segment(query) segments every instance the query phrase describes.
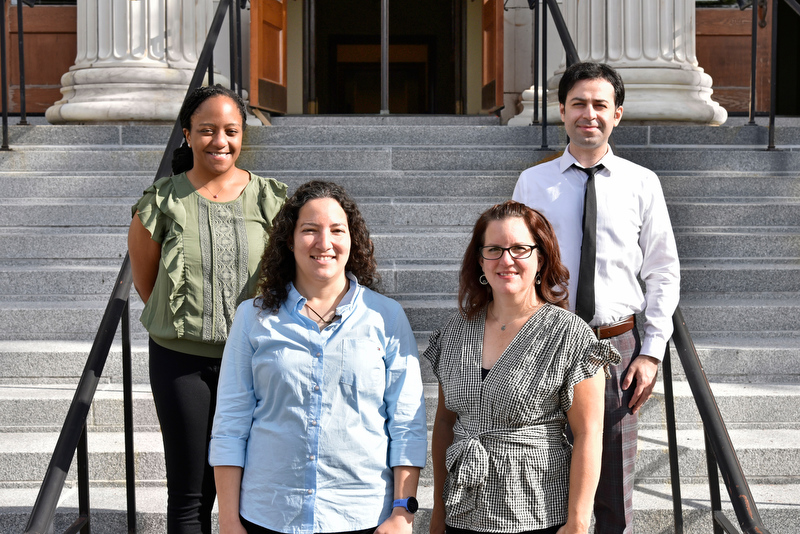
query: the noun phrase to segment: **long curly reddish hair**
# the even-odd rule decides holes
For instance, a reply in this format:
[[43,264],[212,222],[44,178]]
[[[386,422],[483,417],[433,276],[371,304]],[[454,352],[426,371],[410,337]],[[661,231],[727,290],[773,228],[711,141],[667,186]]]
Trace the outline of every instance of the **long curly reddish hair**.
[[537,298],[565,309],[568,305],[568,288],[569,272],[561,262],[558,241],[552,227],[543,214],[521,203],[510,200],[493,206],[480,215],[474,227],[471,240],[464,255],[460,274],[458,300],[460,312],[468,319],[474,318],[493,299],[490,285],[480,285],[479,278],[483,273],[480,263],[480,247],[484,245],[485,233],[490,222],[503,220],[513,217],[523,218],[538,247],[536,251],[539,256],[539,273],[541,277],[541,284],[535,286]]

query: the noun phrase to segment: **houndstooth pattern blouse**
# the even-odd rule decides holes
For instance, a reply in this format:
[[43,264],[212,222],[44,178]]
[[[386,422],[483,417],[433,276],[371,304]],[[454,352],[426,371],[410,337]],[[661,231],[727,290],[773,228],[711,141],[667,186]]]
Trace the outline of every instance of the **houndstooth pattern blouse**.
[[595,375],[600,368],[619,362],[619,353],[606,341],[598,341],[586,324],[572,313],[547,303],[527,321],[482,382],[481,377],[482,350],[486,310],[470,322],[457,312],[442,330],[435,331],[423,356],[430,362],[443,390],[446,407],[457,415],[453,442],[446,453],[447,479],[443,490],[447,524],[452,527],[480,531],[512,533],[546,528],[566,522],[568,498],[571,449],[564,432],[576,384]]

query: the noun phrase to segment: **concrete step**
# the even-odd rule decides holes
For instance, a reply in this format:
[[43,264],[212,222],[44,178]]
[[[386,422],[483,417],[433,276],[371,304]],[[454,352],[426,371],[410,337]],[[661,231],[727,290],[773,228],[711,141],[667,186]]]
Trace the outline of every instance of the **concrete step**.
[[[766,299],[758,295],[744,295],[734,298],[688,294],[683,296],[681,306],[689,331],[698,336],[712,335],[718,337],[743,335],[758,336],[762,338],[798,338],[797,317],[800,313],[800,297],[775,294]],[[27,300],[11,297],[0,301],[0,322],[3,326],[0,336],[4,340],[23,339],[35,340],[50,339],[93,340],[108,299],[99,300],[97,296],[87,295],[84,300],[65,296],[61,299],[57,296],[45,301],[34,296]],[[444,324],[458,307],[451,293],[440,294],[395,295],[403,306],[413,329],[419,332],[425,332]],[[143,339],[146,334],[138,320],[142,307],[139,299],[131,299],[132,336]]]
[[796,198],[800,189],[800,177],[796,170],[762,170],[749,172],[721,170],[693,171],[683,171],[665,170],[658,173],[665,196],[669,200],[715,198],[747,199],[760,198]]
[[[770,430],[742,428],[728,431],[745,475],[751,483],[776,484],[793,484],[800,482],[800,429],[786,429],[774,428]],[[0,432],[0,487],[37,486],[43,478],[58,437],[58,432]],[[104,483],[119,484],[125,479],[124,456],[124,434],[120,432],[94,432],[88,435],[90,478]],[[669,481],[669,466],[667,454],[666,430],[642,428],[639,432],[636,477],[640,483],[661,483]],[[679,461],[682,483],[704,483],[707,479],[707,473],[703,429],[678,429],[677,434]],[[137,480],[155,482],[165,480],[163,445],[160,432],[137,431],[134,435]],[[422,470],[421,477],[426,485],[433,483],[429,452],[428,465]],[[74,464],[68,476],[68,480],[76,480]]]
[[[95,197],[84,199],[16,198],[0,200],[0,227],[66,227],[118,226],[130,221],[131,207],[136,201],[135,197]],[[503,196],[477,198],[451,197],[440,195],[436,197],[357,197],[356,200],[369,226],[388,225],[401,228],[409,226],[460,227],[471,229],[480,214],[492,205],[506,200]],[[724,201],[673,201],[668,204],[672,224],[678,227],[800,227],[800,201],[786,199],[732,200]]]
[[[30,228],[16,227],[0,228],[0,261],[11,259],[99,259],[123,258],[127,250],[126,236],[129,219],[123,217],[115,227]],[[793,227],[773,228],[709,229],[693,228],[676,228],[676,240],[680,257],[687,260],[712,259],[797,259],[800,248],[800,229]],[[469,241],[471,225],[452,227],[373,225],[370,233],[376,248],[376,258],[379,262],[390,260],[460,261]]]
[[[0,432],[0,466],[0,485],[38,487],[43,479],[58,438],[58,432]],[[124,441],[124,434],[120,432],[93,432],[88,435],[89,465],[90,479],[105,483],[118,484],[125,480]],[[149,432],[137,431],[134,435],[135,465],[137,481],[164,481],[166,476],[164,467],[163,444],[160,432]],[[68,477],[71,481],[77,480],[76,463],[73,459]]]
[[[362,147],[354,146],[283,146],[279,147],[245,146],[237,163],[242,168],[270,171],[293,170],[323,171],[333,169],[354,171],[389,170],[414,171],[521,171],[552,155],[554,151],[533,147],[487,146],[479,144],[475,146],[443,146],[439,147],[378,145]],[[66,149],[49,147],[29,147],[23,146],[0,157],[0,171],[10,172],[51,171],[62,168],[75,172],[102,171],[113,173],[143,173],[154,172],[160,162],[162,151],[151,147],[102,147]],[[799,168],[800,152],[787,150],[770,152],[741,147],[716,149],[646,148],[630,147],[618,147],[618,154],[657,172],[662,170],[681,171],[732,171],[761,172],[765,169],[781,172]]]
[[[519,175],[518,170],[450,171],[401,171],[397,170],[347,171],[334,169],[308,170],[274,170],[250,167],[251,171],[259,175],[273,177],[289,185],[292,192],[298,185],[313,178],[337,182],[358,198],[384,196],[436,198],[440,196],[481,198],[488,197],[510,198]],[[81,172],[68,168],[36,172],[22,171],[0,171],[0,186],[6,193],[6,198],[86,198],[90,196],[116,197],[137,198],[153,180],[156,168],[137,171],[130,169],[123,173],[110,174],[102,170]],[[763,170],[750,172],[712,171],[660,171],[659,175],[667,201],[680,201],[708,198],[737,200],[759,198],[796,198],[800,187],[800,176],[795,172],[767,172]]]
[[[711,386],[727,428],[800,429],[800,384],[734,384],[713,382]],[[70,403],[75,393],[75,384],[0,384],[0,432],[33,432],[60,431]],[[102,383],[98,387],[87,421],[90,431],[123,431],[123,396],[121,383]],[[159,427],[149,385],[138,383],[133,386],[134,423],[137,431],[157,431]],[[688,383],[675,380],[674,385],[676,420],[680,428],[698,428],[702,426]],[[659,381],[652,400],[645,405],[639,419],[642,428],[660,429],[665,423],[663,382]],[[425,386],[426,407],[429,427],[433,425],[438,399],[438,385],[428,382]]]
[[[62,339],[56,340],[15,340],[0,340],[0,384],[10,386],[25,385],[40,386],[45,384],[66,385],[74,391],[85,365],[92,346],[92,341],[86,340],[75,341]],[[132,343],[132,381],[136,384],[149,384],[148,357],[147,340]],[[119,385],[122,381],[122,351],[120,342],[116,340],[112,347],[100,379],[101,384],[115,383]],[[139,322],[132,316],[132,325]]]
[[99,196],[106,198],[138,198],[146,187],[153,181],[156,169],[153,167],[152,171],[138,172],[133,171],[111,174],[101,171],[93,173],[76,173],[69,169],[38,172],[0,172],[0,187],[7,192],[6,198],[11,199],[23,198],[54,199],[73,198],[82,200]]
[[[796,534],[796,527],[800,522],[800,485],[769,485],[753,484],[751,489],[757,508],[765,526],[773,534]],[[634,488],[634,531],[652,534],[666,534],[674,532],[673,520],[672,489],[669,484],[637,484]],[[92,510],[92,532],[100,534],[116,534],[127,531],[126,514],[126,494],[124,488],[93,485],[90,495]],[[167,492],[164,486],[141,486],[136,488],[137,532],[141,534],[160,534],[166,531],[166,512]],[[681,487],[684,528],[685,534],[706,534],[712,531],[708,485],[684,483]],[[28,488],[0,488],[0,529],[4,532],[23,532],[31,509],[39,489]],[[69,486],[62,492],[60,504],[55,516],[55,532],[63,532],[78,516],[77,487]],[[431,486],[420,486],[417,496],[421,507],[416,515],[413,530],[414,534],[427,534],[433,498]],[[737,522],[728,498],[723,495],[723,509],[733,524]],[[215,507],[213,518],[215,533],[217,516]]]
[[[751,338],[730,336],[709,338],[705,336],[692,336],[704,371],[709,380],[716,382],[746,384],[750,383],[761,384],[800,383],[800,370],[796,363],[800,354],[800,341],[796,338],[771,338],[767,340],[757,336]],[[10,385],[69,384],[74,387],[83,369],[92,344],[90,340],[0,340],[0,384]],[[134,383],[149,383],[147,343],[144,335],[134,339],[132,350],[132,375]],[[122,379],[120,343],[116,341],[113,346],[101,378],[102,383],[120,383]],[[677,355],[673,350],[673,372],[676,380],[684,380],[685,376]],[[427,348],[430,331],[417,331],[417,338],[420,354]],[[437,382],[424,360],[422,361],[423,379],[432,384]],[[134,314],[132,325],[138,322]]]
[[[111,286],[116,279],[121,263],[119,259],[99,260],[77,260],[73,261],[39,260],[12,260],[0,261],[0,300],[31,298],[37,296],[68,295],[72,297],[97,295],[101,300],[110,296]],[[785,293],[800,292],[800,259],[783,263],[771,261],[733,262],[707,259],[681,261],[681,294],[700,293],[732,294],[773,292],[777,289]],[[412,295],[439,295],[454,298],[457,292],[460,263],[453,261],[436,263],[382,260],[378,268],[382,278],[381,291],[395,298],[407,298]]]
[[759,261],[755,258],[751,261],[699,260],[681,260],[681,293],[685,295],[696,292],[707,293],[762,293],[775,291],[794,292],[800,291],[800,259],[779,262],[770,258]]
[[679,201],[673,200],[668,203],[668,208],[672,224],[677,227],[707,226],[714,227],[726,226],[735,227],[739,226],[752,227],[766,226],[779,227],[800,226],[800,200],[796,199],[772,198],[766,198],[755,201],[751,199],[731,199],[716,201],[712,199],[696,201]]
[[[780,299],[776,298],[766,302],[758,297],[732,299],[704,297],[695,297],[691,295],[684,295],[680,305],[690,332],[702,335],[713,333],[720,335],[740,334],[759,335],[765,338],[770,331],[774,336],[795,336],[798,330],[797,318],[800,314],[800,298],[795,296]],[[412,300],[404,298],[401,301],[414,331],[425,331],[444,324],[457,308],[456,300]]]

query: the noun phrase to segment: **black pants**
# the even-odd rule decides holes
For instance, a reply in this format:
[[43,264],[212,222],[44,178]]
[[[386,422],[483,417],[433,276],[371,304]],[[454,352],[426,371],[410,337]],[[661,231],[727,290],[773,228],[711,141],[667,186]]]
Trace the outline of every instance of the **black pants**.
[[[562,525],[556,525],[548,528],[530,531],[526,531],[518,534],[555,534]],[[463,529],[454,528],[446,525],[445,532],[447,534],[488,534],[481,532]]]
[[151,339],[149,343],[149,365],[150,381],[164,444],[168,494],[167,526],[169,534],[210,534],[212,509],[216,495],[213,470],[208,463],[208,450],[215,405],[221,359],[189,355],[161,347]]
[[[271,530],[248,521],[240,516],[240,520],[245,529],[248,534],[282,534],[278,532]],[[377,527],[362,530],[337,533],[335,534],[373,534]]]

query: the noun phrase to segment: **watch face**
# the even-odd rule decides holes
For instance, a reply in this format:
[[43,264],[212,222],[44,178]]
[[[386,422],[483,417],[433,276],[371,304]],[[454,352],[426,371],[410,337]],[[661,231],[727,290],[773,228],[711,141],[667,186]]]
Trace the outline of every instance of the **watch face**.
[[419,504],[418,506],[418,501],[413,497],[409,497],[407,501],[407,509],[410,513],[414,514],[418,510]]

